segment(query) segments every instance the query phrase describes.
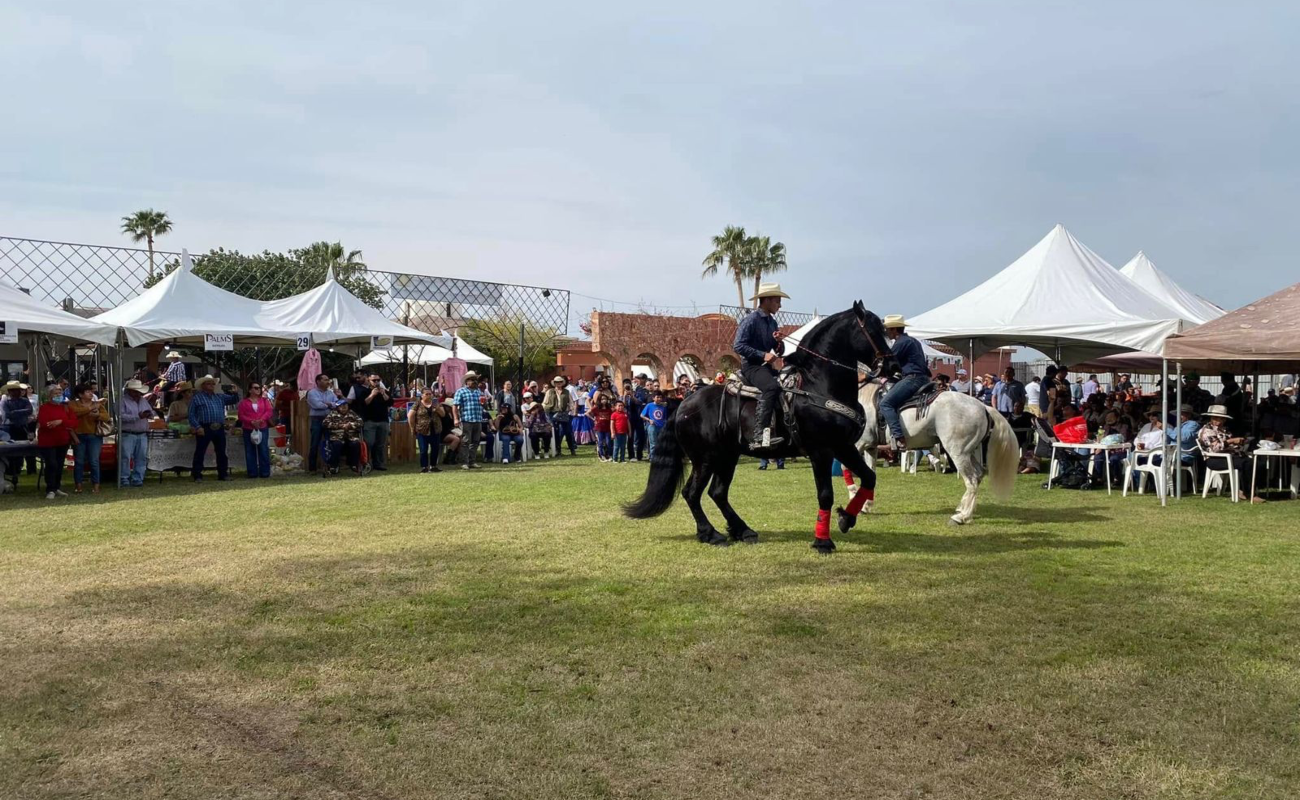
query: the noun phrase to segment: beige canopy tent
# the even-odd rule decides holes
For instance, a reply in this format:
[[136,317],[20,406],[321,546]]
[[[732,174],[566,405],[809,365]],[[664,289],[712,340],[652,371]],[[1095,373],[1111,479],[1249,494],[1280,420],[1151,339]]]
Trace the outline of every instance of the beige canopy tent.
[[1197,368],[1213,368],[1241,373],[1260,372],[1279,372],[1300,369],[1300,282],[1278,292],[1183,333],[1173,336],[1166,340],[1164,354],[1169,360]]

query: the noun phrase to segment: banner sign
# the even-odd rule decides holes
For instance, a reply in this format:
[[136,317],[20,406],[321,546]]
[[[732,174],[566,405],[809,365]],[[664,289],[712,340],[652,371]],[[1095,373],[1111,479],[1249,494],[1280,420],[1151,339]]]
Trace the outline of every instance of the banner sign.
[[10,321],[0,321],[0,343],[7,344],[17,344],[19,331],[16,322]]
[[233,351],[234,347],[234,338],[233,334],[216,334],[204,333],[204,349],[207,351]]
[[312,338],[310,333],[300,334],[295,337],[297,350],[301,352],[311,350],[311,340]]
[[389,350],[393,345],[394,337],[390,336],[371,336],[371,350]]

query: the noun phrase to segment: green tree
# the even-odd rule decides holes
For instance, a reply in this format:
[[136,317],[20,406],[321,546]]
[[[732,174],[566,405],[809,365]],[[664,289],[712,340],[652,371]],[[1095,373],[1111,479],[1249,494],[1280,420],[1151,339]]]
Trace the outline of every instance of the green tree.
[[[785,244],[780,242],[772,243],[769,236],[754,236],[746,239],[744,266],[745,272],[753,278],[754,294],[758,292],[763,276],[784,271],[788,268]],[[757,308],[757,300],[753,305]]]
[[131,236],[133,242],[138,243],[142,241],[146,241],[149,253],[149,280],[153,279],[155,270],[154,263],[154,245],[156,237],[169,233],[172,229],[172,223],[165,212],[159,212],[152,209],[146,209],[122,218],[122,232]]
[[[556,362],[556,342],[560,332],[552,328],[544,328],[520,315],[504,315],[500,318],[468,320],[458,333],[470,345],[493,358],[498,375],[527,379],[553,368]],[[520,360],[521,324],[523,328],[523,361]]]
[[744,297],[743,280],[750,276],[746,268],[747,240],[744,228],[736,226],[727,226],[720,235],[712,237],[713,250],[705,258],[702,263],[704,267],[702,277],[710,277],[723,270],[733,279],[737,288],[740,307],[747,306]]

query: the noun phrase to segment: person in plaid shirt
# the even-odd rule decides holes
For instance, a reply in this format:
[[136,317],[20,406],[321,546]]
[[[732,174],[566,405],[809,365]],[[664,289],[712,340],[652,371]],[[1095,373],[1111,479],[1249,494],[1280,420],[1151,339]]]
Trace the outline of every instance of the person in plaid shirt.
[[199,391],[194,394],[189,407],[189,424],[196,437],[195,452],[192,464],[192,477],[194,481],[201,481],[206,450],[210,444],[214,447],[219,481],[230,481],[225,429],[226,406],[239,404],[241,398],[236,394],[219,394],[215,392],[217,380],[213,375],[206,375],[197,382]]
[[164,374],[164,380],[170,383],[176,383],[187,380],[186,367],[182,361],[182,357],[180,353],[173,350],[166,355],[170,362]]
[[475,469],[479,466],[475,462],[477,455],[477,449],[481,439],[485,414],[481,394],[478,388],[478,375],[470,370],[464,377],[464,385],[454,394],[453,401],[454,423],[462,429],[462,436],[460,448],[463,470]]

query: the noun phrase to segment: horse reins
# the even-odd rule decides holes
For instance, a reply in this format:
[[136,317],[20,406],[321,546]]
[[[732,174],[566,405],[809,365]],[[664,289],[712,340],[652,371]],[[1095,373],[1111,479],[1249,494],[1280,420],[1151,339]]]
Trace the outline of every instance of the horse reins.
[[[796,343],[796,348],[830,364],[853,371],[856,376],[860,371],[857,365],[851,366],[830,358],[807,347],[800,343]],[[872,347],[877,359],[883,359],[884,357],[879,348],[868,332],[861,318],[855,314],[854,317],[868,342]]]

